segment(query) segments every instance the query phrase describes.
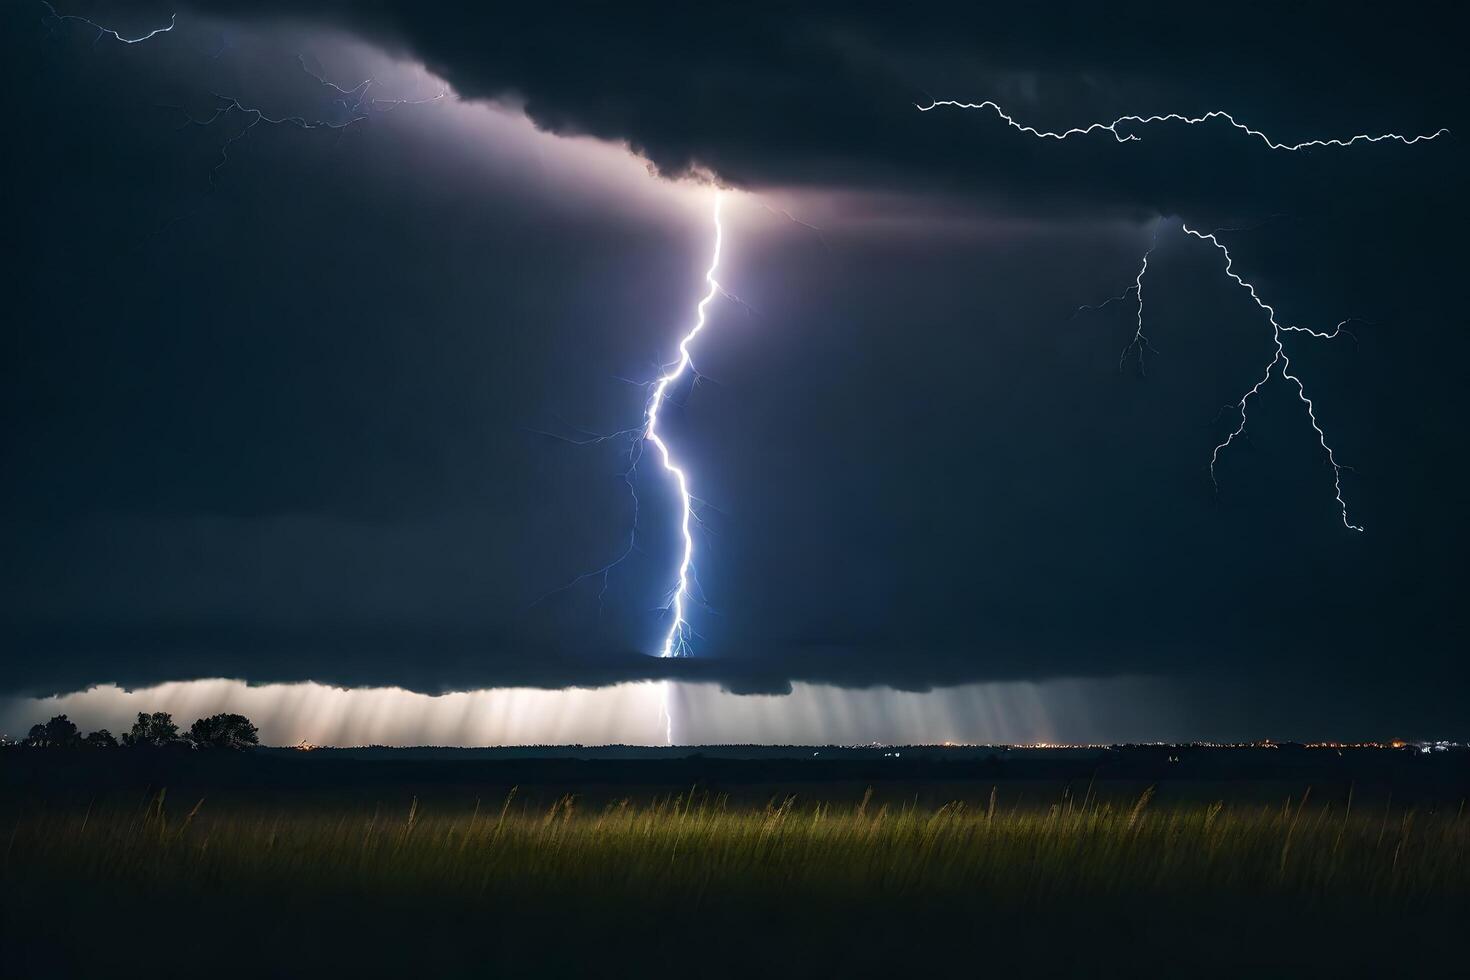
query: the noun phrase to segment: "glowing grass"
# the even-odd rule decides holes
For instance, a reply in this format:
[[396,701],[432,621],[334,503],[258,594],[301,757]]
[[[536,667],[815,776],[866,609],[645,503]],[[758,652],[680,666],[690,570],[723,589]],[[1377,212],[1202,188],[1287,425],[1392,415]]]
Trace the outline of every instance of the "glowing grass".
[[[2,867],[12,897],[68,890],[106,896],[109,910],[140,900],[196,910],[224,901],[314,921],[311,932],[340,936],[371,912],[438,933],[439,956],[457,955],[466,921],[503,937],[473,961],[576,970],[578,947],[554,938],[572,922],[580,941],[604,947],[662,922],[680,934],[659,940],[666,955],[687,955],[732,928],[789,950],[874,929],[990,928],[993,934],[1045,941],[1042,924],[1100,943],[1124,927],[1206,930],[1212,943],[1237,934],[1249,910],[1261,909],[1305,935],[1374,928],[1386,943],[1470,898],[1470,820],[1459,810],[1361,812],[1291,800],[1276,807],[1154,806],[1148,793],[1128,806],[1069,800],[1035,811],[951,804],[936,809],[863,803],[843,806],[789,799],[743,809],[697,794],[641,805],[624,802],[588,809],[569,796],[547,808],[522,806],[516,798],[440,813],[416,800],[388,811],[216,810],[192,800],[173,806],[161,797],[131,812],[33,812],[14,823]],[[306,943],[295,927],[277,923],[278,942]],[[1282,940],[1274,934],[1252,940],[1253,951]],[[860,968],[868,955],[848,950],[848,967]],[[468,966],[454,959],[438,964],[444,971]]]
[[1221,889],[1312,895],[1428,896],[1465,890],[1470,822],[1458,812],[1353,813],[1291,800],[1275,808],[1151,806],[1149,793],[1130,806],[1065,802],[1043,810],[1003,810],[952,803],[934,810],[903,806],[803,804],[793,797],[758,809],[731,809],[722,799],[673,797],[642,806],[625,802],[588,810],[567,796],[545,810],[524,808],[512,798],[468,812],[436,813],[415,800],[397,812],[213,812],[205,801],[191,801],[174,813],[162,794],[134,813],[50,812],[18,819],[3,863],[7,877],[65,873],[124,878],[168,878],[180,884],[217,878],[285,880],[323,876],[369,887],[381,879],[473,894],[504,888],[510,882],[557,888],[613,876],[623,889],[697,897],[713,879],[759,889],[770,886],[896,892],[993,891],[1015,899],[1059,890],[1097,893]]

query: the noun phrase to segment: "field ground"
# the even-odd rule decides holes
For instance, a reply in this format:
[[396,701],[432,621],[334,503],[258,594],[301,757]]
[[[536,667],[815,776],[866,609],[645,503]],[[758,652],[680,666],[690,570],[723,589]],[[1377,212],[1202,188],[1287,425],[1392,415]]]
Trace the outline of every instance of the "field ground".
[[33,750],[3,753],[0,788],[5,837],[0,933],[6,976],[556,976],[867,975],[947,969],[975,976],[1002,969],[1034,975],[1275,976],[1465,975],[1464,909],[1470,906],[1470,817],[1463,804],[1465,758],[1415,759],[1401,753],[1292,760],[1280,757],[1085,756],[964,760],[942,773],[920,758],[865,782],[867,757],[830,760],[561,760],[474,756],[266,753],[247,758],[108,753],[60,757]]

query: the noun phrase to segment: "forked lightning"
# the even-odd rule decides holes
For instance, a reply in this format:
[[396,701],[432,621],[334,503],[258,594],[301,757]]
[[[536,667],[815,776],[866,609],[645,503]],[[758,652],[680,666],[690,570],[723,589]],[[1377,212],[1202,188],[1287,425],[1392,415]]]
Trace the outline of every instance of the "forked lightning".
[[[1107,131],[1120,143],[1142,140],[1132,129],[1157,123],[1200,125],[1221,119],[1233,128],[1260,140],[1271,150],[1294,152],[1315,148],[1348,147],[1358,143],[1396,142],[1406,145],[1433,140],[1450,132],[1443,127],[1430,134],[1407,136],[1395,133],[1375,135],[1359,134],[1341,138],[1313,139],[1294,143],[1282,143],[1219,109],[1195,116],[1173,113],[1150,115],[1123,115],[1109,122],[1096,122],[1059,131],[1044,130],[1022,123],[992,100],[976,103],[942,100],[915,106],[923,113],[939,108],[990,110],[1010,128],[1038,139],[1062,140]],[[1246,431],[1249,402],[1269,381],[1278,368],[1282,377],[1293,384],[1333,474],[1334,497],[1345,529],[1362,532],[1363,527],[1351,521],[1342,488],[1343,467],[1327,439],[1302,380],[1293,371],[1282,337],[1283,332],[1300,332],[1319,339],[1331,339],[1344,332],[1348,321],[1342,321],[1330,330],[1318,330],[1279,323],[1274,308],[1262,300],[1253,285],[1234,271],[1233,256],[1216,234],[1197,231],[1183,223],[1183,232],[1210,243],[1225,256],[1225,274],[1248,292],[1254,303],[1265,313],[1273,329],[1273,356],[1262,375],[1234,405],[1240,419],[1236,428],[1213,450],[1210,462],[1210,475],[1218,490],[1216,469],[1221,454]],[[1133,284],[1120,295],[1088,309],[1096,309],[1133,294],[1136,304],[1136,328],[1132,338],[1119,357],[1120,369],[1130,354],[1136,352],[1140,373],[1145,369],[1144,353],[1153,349],[1144,333],[1143,281],[1153,246],[1145,253]]]

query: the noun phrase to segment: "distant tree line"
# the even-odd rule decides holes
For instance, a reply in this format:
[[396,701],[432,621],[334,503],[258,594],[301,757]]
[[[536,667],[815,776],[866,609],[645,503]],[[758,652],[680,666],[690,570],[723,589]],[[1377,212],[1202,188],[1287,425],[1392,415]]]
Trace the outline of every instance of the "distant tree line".
[[115,749],[120,747],[137,748],[157,748],[242,750],[258,745],[258,729],[247,717],[238,714],[222,713],[198,719],[185,731],[181,731],[168,712],[140,712],[130,730],[122,735],[121,742],[108,730],[102,729],[82,735],[77,725],[63,714],[32,726],[28,735],[20,744],[25,747],[55,749]]

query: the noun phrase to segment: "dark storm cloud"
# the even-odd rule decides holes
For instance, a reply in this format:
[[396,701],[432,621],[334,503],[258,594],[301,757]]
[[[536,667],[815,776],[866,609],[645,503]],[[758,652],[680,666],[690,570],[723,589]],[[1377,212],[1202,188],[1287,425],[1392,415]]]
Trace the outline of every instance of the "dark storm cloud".
[[[626,141],[670,175],[702,167],[739,186],[878,186],[971,193],[999,206],[1077,214],[1079,208],[1152,209],[1170,213],[1212,207],[1263,213],[1332,199],[1343,180],[1383,179],[1373,193],[1395,193],[1398,174],[1383,174],[1394,148],[1293,155],[1274,153],[1219,123],[1200,128],[1150,127],[1143,140],[1120,148],[1107,135],[1059,144],[1033,140],[1007,128],[987,111],[915,111],[935,99],[997,100],[1024,122],[1056,130],[1131,113],[1228,111],[1284,141],[1380,132],[1429,133],[1458,123],[1460,113],[1441,94],[1461,89],[1457,34],[1450,9],[1431,5],[1238,3],[1203,10],[1174,3],[902,4],[580,3],[447,5],[379,0],[369,3],[208,0],[199,9],[251,17],[293,16],[354,30],[400,48],[448,80],[463,97],[509,100],[547,130]],[[1416,162],[1437,168],[1444,158],[1416,152]]]
[[[920,115],[910,104],[925,97],[995,98],[1051,126],[1132,110],[1228,108],[1284,138],[1456,126],[1451,32],[1411,10],[1235,8],[1227,29],[1207,15],[1051,7],[1043,14],[686,6],[506,10],[502,5],[204,5],[158,46],[111,46],[47,28],[40,9],[12,3],[4,12],[13,132],[6,331],[0,688],[37,692],[208,676],[449,690],[511,684],[563,686],[673,675],[756,693],[802,680],[921,689],[976,680],[1091,675],[1187,676],[1218,696],[1210,717],[1256,718],[1315,697],[1325,718],[1454,717],[1460,667],[1466,336],[1454,289],[1464,262],[1461,140],[1276,155],[1230,132],[1149,133],[1145,143],[1034,144],[981,115]],[[536,433],[636,423],[647,378],[687,320],[709,243],[706,218],[620,153],[537,136],[512,116],[448,103],[393,111],[344,134],[258,126],[208,186],[229,128],[181,127],[181,107],[206,116],[215,91],[291,113],[330,115],[335,97],[301,70],[298,54],[344,85],[374,73],[386,99],[436,91],[370,48],[428,64],[467,97],[523,103],[540,127],[630,141],[668,174],[701,164],[741,187],[797,187],[793,214],[822,226],[819,234],[735,199],[724,280],[751,310],[721,301],[697,352],[708,382],[669,408],[669,432],[711,506],[701,548],[698,658],[653,659],[673,545],[666,485],[645,465],[640,546],[608,581],[555,589],[620,552],[631,515],[618,443],[580,449]],[[1348,473],[1344,493],[1367,534],[1345,532],[1301,405],[1277,383],[1256,408],[1250,439],[1227,456],[1217,499],[1204,466],[1231,419],[1218,417],[1265,366],[1270,332],[1207,247],[1162,224],[1147,283],[1156,358],[1145,379],[1117,369],[1132,310],[1072,316],[1131,282],[1149,231],[1152,212],[1276,219],[1230,238],[1246,273],[1289,320],[1321,327],[1356,314],[1356,342],[1290,345]]]

